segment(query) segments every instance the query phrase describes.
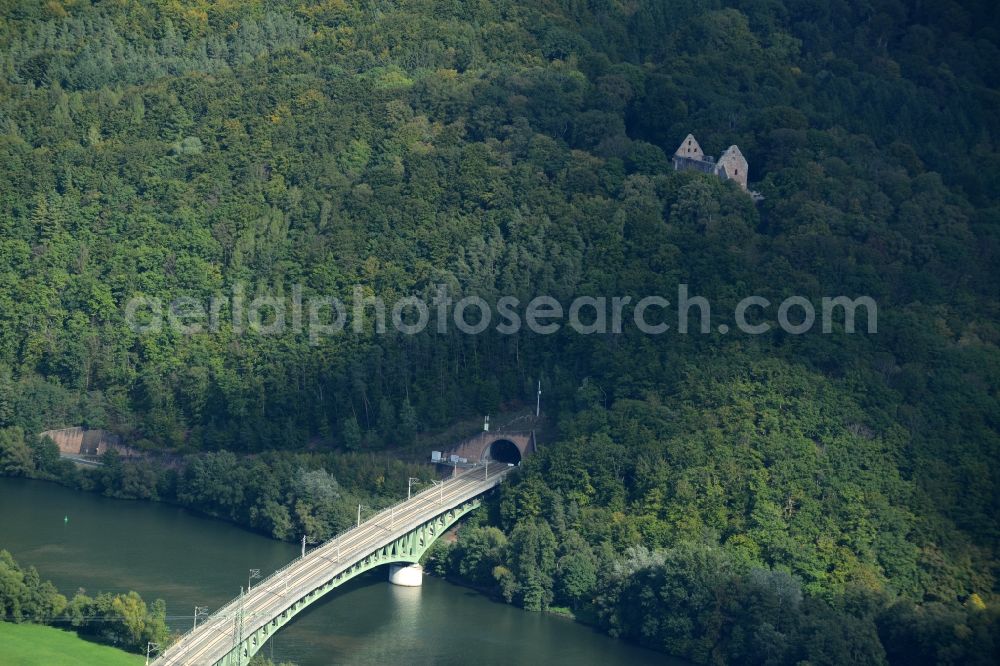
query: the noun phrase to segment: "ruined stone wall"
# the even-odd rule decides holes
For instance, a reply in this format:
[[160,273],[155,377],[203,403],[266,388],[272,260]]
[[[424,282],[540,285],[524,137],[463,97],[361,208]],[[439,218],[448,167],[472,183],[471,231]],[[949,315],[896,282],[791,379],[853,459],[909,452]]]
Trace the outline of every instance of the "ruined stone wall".
[[79,427],[74,427],[44,431],[38,436],[51,438],[59,448],[61,455],[72,455],[99,456],[110,448],[114,448],[124,452],[125,448],[119,436],[101,429],[90,429]]
[[740,184],[741,188],[746,190],[748,181],[747,177],[748,173],[748,163],[737,146],[733,145],[728,148],[718,160],[716,168],[716,173],[724,178],[735,181]]

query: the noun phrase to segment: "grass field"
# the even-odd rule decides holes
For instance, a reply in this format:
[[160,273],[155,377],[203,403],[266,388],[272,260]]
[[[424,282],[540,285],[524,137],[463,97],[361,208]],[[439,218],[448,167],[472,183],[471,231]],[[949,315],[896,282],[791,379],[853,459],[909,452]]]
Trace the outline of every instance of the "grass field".
[[0,666],[137,666],[144,663],[144,658],[109,647],[100,645],[78,638],[75,633],[41,625],[19,624],[0,622]]

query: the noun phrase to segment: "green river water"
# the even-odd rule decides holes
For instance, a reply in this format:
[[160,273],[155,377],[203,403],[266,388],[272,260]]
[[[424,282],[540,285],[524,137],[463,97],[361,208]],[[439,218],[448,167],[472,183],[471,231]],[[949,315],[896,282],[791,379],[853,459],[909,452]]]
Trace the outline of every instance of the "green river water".
[[[114,500],[38,481],[0,478],[0,548],[9,550],[22,565],[32,565],[69,597],[81,586],[88,592],[137,590],[146,600],[165,599],[172,628],[187,629],[195,604],[216,609],[238,593],[252,567],[266,575],[300,553],[296,546],[277,542],[229,524],[163,504]],[[314,605],[267,644],[263,653],[304,666],[400,664],[487,665],[498,664],[573,664],[602,666],[660,664],[680,666],[683,662],[612,639],[588,627],[552,615],[526,612],[492,600],[480,594],[426,575],[421,588],[402,588],[388,584],[386,571],[379,569],[338,589]]]

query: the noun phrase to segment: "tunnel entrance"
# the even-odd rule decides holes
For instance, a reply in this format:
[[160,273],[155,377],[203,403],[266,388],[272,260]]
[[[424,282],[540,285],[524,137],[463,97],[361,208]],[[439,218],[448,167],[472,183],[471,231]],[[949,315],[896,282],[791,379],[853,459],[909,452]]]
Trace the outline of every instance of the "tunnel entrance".
[[488,449],[487,456],[490,460],[503,463],[519,464],[522,457],[519,449],[512,441],[501,439],[493,442]]

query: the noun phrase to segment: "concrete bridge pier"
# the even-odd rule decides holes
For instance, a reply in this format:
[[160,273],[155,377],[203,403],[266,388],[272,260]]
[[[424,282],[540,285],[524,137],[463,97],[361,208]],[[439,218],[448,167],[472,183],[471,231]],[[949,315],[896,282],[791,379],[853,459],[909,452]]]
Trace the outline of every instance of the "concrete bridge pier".
[[409,587],[418,587],[422,585],[422,566],[419,564],[391,564],[389,572],[389,582],[395,585]]

